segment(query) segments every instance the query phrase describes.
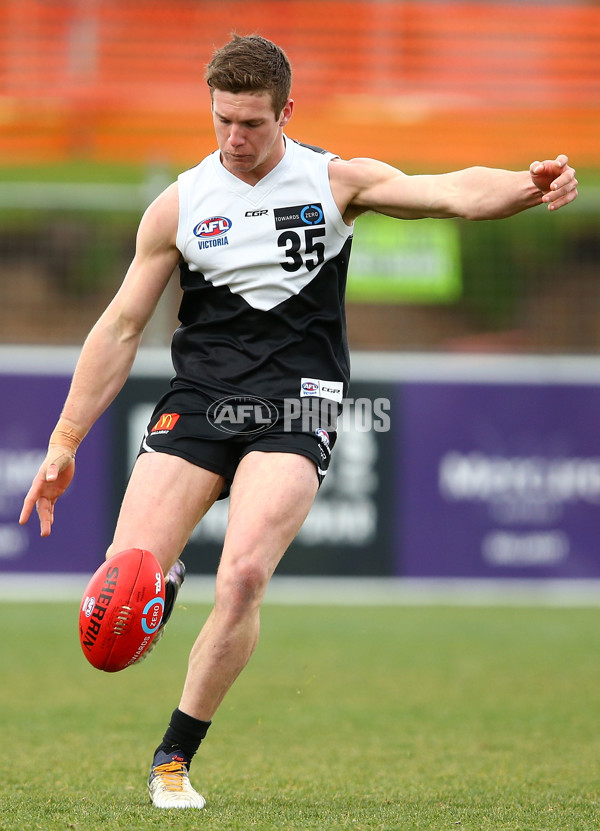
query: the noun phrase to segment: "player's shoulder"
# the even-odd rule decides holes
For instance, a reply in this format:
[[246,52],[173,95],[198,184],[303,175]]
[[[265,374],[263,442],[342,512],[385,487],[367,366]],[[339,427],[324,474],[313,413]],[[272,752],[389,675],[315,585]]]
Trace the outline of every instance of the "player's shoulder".
[[383,174],[391,169],[388,164],[372,158],[360,157],[347,160],[338,157],[330,159],[329,166],[330,179],[341,184],[361,186],[372,182],[374,178],[385,175]]
[[348,188],[358,194],[367,188],[395,177],[406,177],[402,171],[382,161],[371,158],[357,157],[349,160],[337,159],[332,159],[329,166],[329,173],[332,184]]
[[177,182],[173,182],[155,198],[145,211],[140,224],[140,232],[148,231],[158,240],[162,239],[171,240],[176,232],[179,218],[179,188]]
[[375,160],[366,158],[354,158],[347,160],[339,158],[330,159],[328,170],[331,187],[337,202],[345,209],[352,204],[354,199],[372,180],[378,164]]
[[364,201],[364,195],[374,186],[389,179],[393,176],[403,175],[400,171],[381,161],[370,158],[359,157],[346,160],[338,158],[330,160],[328,171],[331,189],[340,211],[348,223],[353,221],[368,208]]
[[161,210],[168,211],[178,204],[179,185],[179,181],[174,181],[158,195],[152,204],[157,206],[157,210]]

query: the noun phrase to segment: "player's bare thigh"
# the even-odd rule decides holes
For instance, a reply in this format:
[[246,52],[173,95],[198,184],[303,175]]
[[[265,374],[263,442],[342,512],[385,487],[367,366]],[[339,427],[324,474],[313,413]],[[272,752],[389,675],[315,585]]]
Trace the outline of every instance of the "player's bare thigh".
[[301,527],[313,503],[318,487],[318,481],[314,462],[300,454],[255,451],[246,455],[239,464],[231,490],[229,520],[217,582],[217,600],[221,589],[225,590],[230,581],[255,593],[259,602],[274,570]]
[[181,553],[196,525],[218,497],[224,483],[223,477],[193,464],[177,456],[157,452],[143,454],[138,457],[129,481],[123,500],[112,543],[107,553],[107,557],[129,548],[141,548],[151,551],[158,559],[166,573]]

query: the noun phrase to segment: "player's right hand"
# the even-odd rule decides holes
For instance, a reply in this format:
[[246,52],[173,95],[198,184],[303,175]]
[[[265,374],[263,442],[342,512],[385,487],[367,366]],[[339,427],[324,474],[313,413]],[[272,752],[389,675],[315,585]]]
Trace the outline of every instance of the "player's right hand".
[[49,450],[24,500],[19,522],[22,526],[28,521],[35,506],[39,517],[41,536],[46,537],[50,535],[54,517],[54,506],[58,498],[65,492],[73,477],[75,470],[75,460],[73,454],[67,449],[58,445],[52,445]]

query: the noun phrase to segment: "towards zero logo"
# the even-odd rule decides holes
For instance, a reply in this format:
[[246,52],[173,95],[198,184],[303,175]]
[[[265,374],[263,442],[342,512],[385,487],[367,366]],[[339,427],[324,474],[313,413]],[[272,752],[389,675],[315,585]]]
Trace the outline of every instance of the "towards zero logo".
[[321,225],[325,224],[325,218],[321,202],[312,204],[300,205],[274,209],[275,229],[281,229],[294,228]]
[[150,634],[154,633],[160,624],[162,619],[164,608],[164,600],[160,597],[155,597],[148,602],[144,608],[141,620],[141,625],[142,629],[146,634]]

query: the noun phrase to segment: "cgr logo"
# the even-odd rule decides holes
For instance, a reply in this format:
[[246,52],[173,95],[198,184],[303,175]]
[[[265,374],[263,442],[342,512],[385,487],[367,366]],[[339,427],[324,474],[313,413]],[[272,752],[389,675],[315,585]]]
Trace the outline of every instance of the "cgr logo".
[[277,422],[279,415],[277,408],[267,400],[256,396],[236,397],[231,396],[221,399],[211,404],[207,411],[207,418],[216,429],[225,432],[238,435],[258,434],[267,430]]
[[193,231],[194,235],[201,238],[211,238],[218,237],[228,232],[232,226],[231,220],[222,216],[214,216],[206,219],[197,224]]
[[258,217],[268,215],[268,209],[262,209],[260,210],[250,210],[245,212],[245,217]]

